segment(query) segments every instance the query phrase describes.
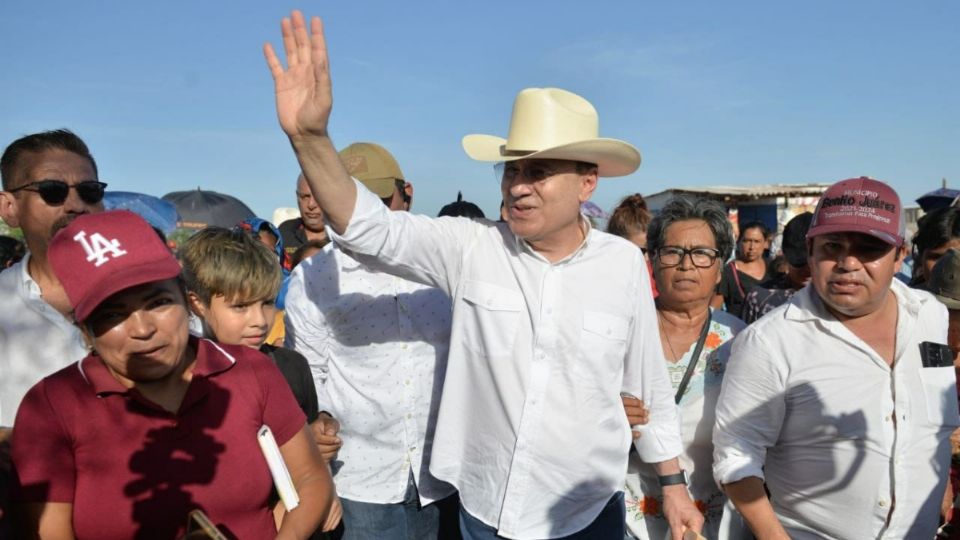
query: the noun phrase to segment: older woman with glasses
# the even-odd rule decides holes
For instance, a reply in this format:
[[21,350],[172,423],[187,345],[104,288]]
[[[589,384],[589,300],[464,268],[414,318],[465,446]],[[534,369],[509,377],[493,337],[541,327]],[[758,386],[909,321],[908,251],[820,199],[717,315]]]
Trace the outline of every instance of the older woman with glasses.
[[[648,254],[653,264],[654,277],[660,294],[656,300],[658,323],[663,352],[675,398],[681,409],[684,452],[679,456],[686,478],[659,478],[651,465],[643,463],[632,453],[626,487],[628,533],[635,538],[659,540],[671,536],[663,511],[662,486],[685,482],[691,496],[705,516],[703,535],[708,538],[737,537],[739,529],[726,523],[721,527],[726,498],[712,479],[712,431],[715,405],[729,352],[729,342],[745,325],[736,317],[709,307],[715,288],[721,277],[721,266],[733,250],[731,227],[722,208],[712,201],[680,199],[670,200],[649,225],[647,236]],[[728,522],[739,522],[730,516]]]

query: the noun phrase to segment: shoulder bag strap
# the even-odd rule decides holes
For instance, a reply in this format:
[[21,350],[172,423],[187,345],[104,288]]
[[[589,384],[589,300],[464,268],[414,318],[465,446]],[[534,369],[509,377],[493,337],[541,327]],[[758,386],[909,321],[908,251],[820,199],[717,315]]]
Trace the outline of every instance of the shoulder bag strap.
[[746,294],[739,277],[739,272],[735,264],[735,260],[730,262],[730,267],[739,292],[741,297],[744,298]]
[[702,351],[709,329],[712,318],[712,312],[708,307],[708,316],[703,326],[696,346],[693,352],[687,367],[675,394],[675,403],[679,404],[693,374],[695,367],[699,361],[699,357]]

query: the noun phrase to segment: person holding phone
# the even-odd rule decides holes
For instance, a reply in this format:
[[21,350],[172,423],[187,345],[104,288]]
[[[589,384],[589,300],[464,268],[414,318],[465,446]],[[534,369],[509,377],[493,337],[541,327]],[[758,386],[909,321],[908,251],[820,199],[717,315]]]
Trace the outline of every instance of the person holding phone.
[[[53,238],[47,254],[73,308],[73,316],[91,351],[86,357],[41,380],[25,396],[17,414],[12,446],[16,483],[12,496],[21,538],[179,538],[184,534],[190,511],[201,509],[226,536],[244,538],[308,538],[325,519],[335,494],[331,477],[286,381],[270,359],[249,347],[219,344],[189,335],[187,303],[178,262],[147,223],[131,212],[119,211],[79,216]],[[271,511],[272,479],[256,438],[262,425],[270,426],[301,501],[277,531]]]

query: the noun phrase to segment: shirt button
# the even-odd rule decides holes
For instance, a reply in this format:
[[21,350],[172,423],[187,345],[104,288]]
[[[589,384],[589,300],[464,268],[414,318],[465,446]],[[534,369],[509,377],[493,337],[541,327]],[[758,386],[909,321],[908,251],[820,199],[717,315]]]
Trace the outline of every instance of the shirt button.
[[407,419],[411,419],[412,418],[412,414],[411,413],[407,413],[406,416]]
[[408,347],[409,346],[405,343],[401,345],[402,350],[403,349],[407,349]]
[[408,379],[404,381],[404,384],[408,386],[411,384],[411,381]]
[[878,503],[879,506],[882,507],[882,508],[887,506],[888,502],[884,499],[880,499]]

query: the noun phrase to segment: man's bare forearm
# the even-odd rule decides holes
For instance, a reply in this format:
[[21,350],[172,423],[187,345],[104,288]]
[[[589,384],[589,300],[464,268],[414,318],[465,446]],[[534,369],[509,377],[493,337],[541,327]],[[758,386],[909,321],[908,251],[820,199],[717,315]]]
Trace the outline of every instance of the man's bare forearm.
[[789,536],[778,519],[767,497],[762,480],[754,475],[723,486],[727,495],[736,508],[746,521],[758,540],[789,540]]
[[304,175],[318,204],[322,209],[329,224],[337,234],[344,233],[352,215],[356,200],[356,188],[344,166],[329,136],[299,136],[290,138],[290,140]]

